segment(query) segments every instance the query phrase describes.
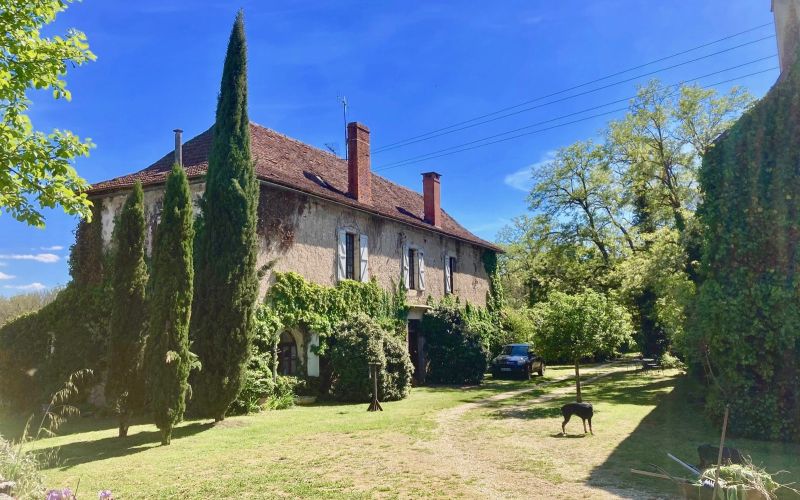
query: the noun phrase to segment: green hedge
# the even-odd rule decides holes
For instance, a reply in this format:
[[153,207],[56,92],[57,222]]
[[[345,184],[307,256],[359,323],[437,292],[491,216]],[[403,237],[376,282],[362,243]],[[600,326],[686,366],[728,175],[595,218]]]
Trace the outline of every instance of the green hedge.
[[427,382],[443,384],[476,384],[481,382],[486,371],[489,353],[485,339],[495,332],[495,326],[487,319],[480,319],[480,315],[475,313],[473,309],[460,308],[457,303],[444,300],[427,312],[422,318],[421,329],[426,339],[425,346],[428,362]]
[[89,368],[97,375],[104,367],[107,350],[107,338],[109,311],[108,287],[103,274],[107,257],[103,254],[99,206],[94,206],[93,223],[81,222],[76,231],[76,242],[71,249],[70,262],[71,282],[52,302],[36,312],[19,317],[0,327],[0,403],[15,411],[26,412],[49,399],[51,393],[58,389],[71,374],[79,370]]

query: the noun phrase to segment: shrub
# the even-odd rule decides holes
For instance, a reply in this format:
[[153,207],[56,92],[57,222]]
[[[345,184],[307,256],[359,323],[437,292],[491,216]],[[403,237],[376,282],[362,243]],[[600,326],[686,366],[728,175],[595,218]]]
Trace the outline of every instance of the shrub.
[[7,441],[0,436],[0,481],[11,481],[16,483],[11,494],[16,498],[42,498],[45,492],[45,486],[39,470],[39,465],[35,457],[31,452],[23,450],[20,446]]
[[674,368],[677,369],[684,369],[685,367],[684,363],[679,359],[668,352],[665,352],[659,359],[661,366],[666,369],[670,369]]
[[456,384],[475,384],[481,382],[487,367],[488,352],[476,327],[477,322],[469,322],[464,311],[455,304],[444,301],[425,314],[420,327],[426,339],[425,347],[429,363],[426,381],[433,383]]
[[379,363],[379,399],[386,401],[402,399],[408,395],[411,383],[412,366],[406,345],[362,312],[340,322],[330,341],[331,383],[331,395],[336,399],[344,401],[370,401],[373,385],[369,377],[369,363]]

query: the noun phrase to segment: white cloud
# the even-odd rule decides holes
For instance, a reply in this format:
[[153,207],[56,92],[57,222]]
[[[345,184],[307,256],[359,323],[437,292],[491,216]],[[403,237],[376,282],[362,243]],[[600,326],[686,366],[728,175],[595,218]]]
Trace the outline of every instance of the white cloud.
[[39,253],[37,254],[6,254],[0,255],[0,259],[7,260],[31,260],[43,263],[54,263],[60,260],[60,256],[50,253]]
[[15,278],[15,276],[6,274],[2,272],[0,272],[0,280],[9,280]]
[[556,151],[549,151],[537,162],[505,176],[504,181],[505,184],[515,189],[528,193],[533,186],[533,179],[532,172],[539,167],[553,160],[556,154]]
[[38,282],[34,282],[26,285],[5,285],[4,288],[7,289],[11,289],[23,291],[40,291],[49,288],[43,284]]
[[41,250],[52,251],[59,251],[64,249],[64,247],[60,245],[53,245],[55,246],[44,247],[40,247]]

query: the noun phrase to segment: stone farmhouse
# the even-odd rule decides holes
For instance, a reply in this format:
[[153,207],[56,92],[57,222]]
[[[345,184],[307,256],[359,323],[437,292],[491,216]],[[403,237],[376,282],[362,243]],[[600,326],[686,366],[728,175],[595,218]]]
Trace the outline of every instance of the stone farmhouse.
[[[411,308],[408,325],[409,350],[418,375],[424,373],[424,339],[418,328],[429,296],[437,299],[453,293],[462,301],[484,306],[489,288],[489,278],[483,264],[485,252],[501,252],[498,247],[473,235],[444,211],[440,203],[441,177],[435,172],[423,173],[423,194],[394,183],[372,172],[370,165],[370,131],[360,123],[348,124],[348,160],[343,159],[251,122],[251,149],[260,189],[258,232],[260,244],[258,267],[270,265],[261,282],[260,293],[262,298],[278,272],[294,271],[308,280],[322,285],[333,286],[340,280],[374,280],[385,289],[395,288],[404,282]],[[166,176],[174,163],[178,162],[187,172],[192,192],[196,200],[202,195],[213,131],[209,129],[182,145],[180,129],[175,131],[175,150],[138,172],[94,184],[87,193],[100,210],[104,245],[110,244],[115,219],[135,181],[143,184],[148,248],[159,218]],[[281,334],[279,368],[283,374],[319,376],[319,360],[311,348],[318,344],[318,336],[312,332],[287,331]],[[303,366],[307,373],[296,373]]]

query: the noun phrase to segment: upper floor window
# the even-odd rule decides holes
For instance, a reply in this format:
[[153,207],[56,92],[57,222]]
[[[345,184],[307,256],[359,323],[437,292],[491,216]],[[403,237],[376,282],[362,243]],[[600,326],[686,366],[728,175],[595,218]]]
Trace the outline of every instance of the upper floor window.
[[417,284],[416,280],[417,274],[417,258],[418,254],[416,249],[408,249],[408,260],[409,264],[408,273],[408,290],[417,290]]
[[355,235],[352,233],[346,233],[345,238],[345,259],[346,263],[345,268],[345,279],[355,280]]
[[457,262],[456,257],[450,256],[446,256],[444,264],[445,264],[445,293],[455,293],[455,277]]
[[338,280],[350,279],[365,282],[369,280],[368,261],[368,236],[348,229],[341,229],[338,231],[337,266],[337,276]]
[[405,286],[407,290],[425,290],[425,276],[424,255],[422,250],[416,247],[408,246],[403,247],[403,278]]

